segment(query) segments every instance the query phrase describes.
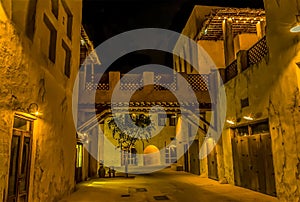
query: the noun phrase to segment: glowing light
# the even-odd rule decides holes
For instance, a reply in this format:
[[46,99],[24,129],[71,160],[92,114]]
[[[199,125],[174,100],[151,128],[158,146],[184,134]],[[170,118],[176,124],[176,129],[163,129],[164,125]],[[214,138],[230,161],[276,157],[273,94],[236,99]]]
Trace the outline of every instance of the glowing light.
[[34,113],[37,117],[39,114],[39,112],[37,111]]
[[300,23],[296,23],[290,30],[290,32],[295,33],[300,32]]
[[227,123],[234,125],[236,123],[234,121],[230,120],[226,120]]
[[253,118],[249,116],[243,116],[244,119],[249,120],[253,120]]

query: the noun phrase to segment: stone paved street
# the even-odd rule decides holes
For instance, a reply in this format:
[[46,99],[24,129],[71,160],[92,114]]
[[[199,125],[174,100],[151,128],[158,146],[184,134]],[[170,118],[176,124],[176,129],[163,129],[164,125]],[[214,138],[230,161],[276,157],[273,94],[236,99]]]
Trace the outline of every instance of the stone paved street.
[[[226,184],[219,184],[219,182],[205,178],[180,171],[174,171],[167,169],[162,171],[145,175],[138,175],[133,178],[128,178],[128,179],[121,177],[114,178],[96,179],[81,183],[77,187],[77,191],[60,201],[63,202],[88,202],[92,201],[107,202],[127,202],[125,201],[138,202],[167,201],[188,202],[204,202],[208,201],[213,202],[220,201],[225,202],[229,202],[241,201],[246,202],[257,201],[266,202],[278,201],[276,198],[246,189]],[[165,195],[169,199],[162,200]],[[155,199],[155,197],[160,198],[160,200]]]

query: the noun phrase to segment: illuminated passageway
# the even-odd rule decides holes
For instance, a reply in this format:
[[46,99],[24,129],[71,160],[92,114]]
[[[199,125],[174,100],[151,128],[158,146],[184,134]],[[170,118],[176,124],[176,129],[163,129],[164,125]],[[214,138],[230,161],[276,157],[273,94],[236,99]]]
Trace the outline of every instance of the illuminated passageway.
[[130,201],[134,202],[159,201],[175,201],[179,202],[188,201],[195,202],[216,201],[229,202],[241,201],[245,202],[256,201],[268,201],[266,202],[278,201],[276,198],[256,192],[246,189],[227,184],[220,184],[219,182],[188,173],[167,169],[162,171],[145,175],[137,175],[130,178],[119,177],[113,178],[100,178],[78,184],[77,189],[72,195],[62,200],[61,202],[87,202],[91,201],[108,202],[115,202]]

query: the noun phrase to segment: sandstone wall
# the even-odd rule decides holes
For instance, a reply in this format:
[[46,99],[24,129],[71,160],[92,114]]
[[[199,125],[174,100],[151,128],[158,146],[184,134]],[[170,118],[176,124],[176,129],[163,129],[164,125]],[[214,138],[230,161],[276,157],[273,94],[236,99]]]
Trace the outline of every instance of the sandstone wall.
[[[13,116],[19,107],[26,109],[30,103],[37,103],[41,112],[41,116],[34,121],[34,126],[32,146],[32,154],[30,170],[29,201],[56,201],[64,195],[70,193],[74,187],[75,145],[76,147],[75,133],[76,133],[72,116],[72,93],[74,81],[79,64],[79,50],[81,15],[81,2],[66,1],[74,13],[73,26],[73,41],[71,46],[72,54],[71,64],[72,68],[71,78],[69,80],[64,74],[64,62],[63,51],[61,45],[61,38],[65,35],[65,30],[57,24],[58,34],[57,50],[56,54],[57,60],[55,64],[49,61],[47,56],[48,52],[43,51],[43,44],[48,43],[49,38],[45,38],[47,29],[43,21],[44,13],[50,14],[47,9],[50,8],[50,1],[47,3],[39,1],[37,5],[36,22],[36,30],[34,39],[31,42],[25,35],[24,30],[14,24],[11,20],[12,13],[10,9],[9,3],[5,0],[5,12],[0,4],[0,76],[1,85],[0,86],[0,109],[2,117],[0,121],[0,153],[1,157],[0,174],[0,197],[6,197],[8,179],[10,148],[12,133]],[[18,19],[24,18],[23,14],[14,16]]]
[[[263,59],[260,63],[249,68],[226,84],[227,102],[227,119],[235,119],[242,118],[242,116],[252,114],[260,119],[269,118],[269,127],[272,140],[272,148],[277,196],[282,201],[299,201],[299,187],[300,183],[299,178],[299,158],[300,151],[299,148],[299,120],[300,116],[299,111],[299,69],[296,64],[299,60],[299,34],[294,34],[289,32],[290,28],[295,21],[296,10],[296,6],[295,2],[273,1],[275,2],[266,1],[265,5],[267,17],[267,42],[269,49],[269,55]],[[230,140],[232,133],[228,125],[224,127],[223,136],[223,148],[224,154],[225,176],[230,183],[234,183],[231,148]],[[249,97],[249,107],[241,108],[240,104],[240,100]],[[243,124],[242,120],[239,124]]]

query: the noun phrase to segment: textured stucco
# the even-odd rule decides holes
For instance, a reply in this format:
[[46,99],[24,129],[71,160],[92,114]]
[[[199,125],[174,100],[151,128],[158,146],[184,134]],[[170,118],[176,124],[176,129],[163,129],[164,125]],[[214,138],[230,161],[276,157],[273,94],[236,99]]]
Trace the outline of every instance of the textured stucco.
[[220,67],[225,67],[224,52],[224,44],[222,40],[217,41],[199,40],[197,43],[204,48],[205,51],[207,52],[214,62],[217,68]]
[[[0,159],[1,163],[0,168],[0,198],[6,198],[8,179],[10,148],[12,133],[13,116],[15,112],[26,110],[30,103],[37,103],[41,114],[34,122],[34,127],[32,139],[32,152],[30,169],[29,192],[29,201],[56,201],[73,190],[74,183],[75,147],[76,143],[75,136],[75,129],[72,116],[72,101],[71,99],[73,84],[79,64],[79,49],[80,33],[76,30],[80,30],[81,14],[81,2],[77,2],[67,1],[71,11],[78,13],[73,20],[73,42],[71,46],[72,54],[72,71],[70,80],[65,76],[63,71],[64,63],[63,50],[61,46],[61,41],[57,41],[57,62],[54,64],[47,59],[48,49],[44,50],[42,44],[48,44],[49,39],[46,34],[48,31],[43,21],[43,16],[46,12],[49,16],[48,5],[50,9],[50,4],[41,1],[37,4],[36,21],[36,29],[33,41],[31,41],[25,36],[24,29],[19,26],[15,26],[14,21],[11,21],[11,15],[7,17],[6,13],[11,14],[10,5],[5,1],[5,13],[0,4],[0,79],[1,83],[0,88],[0,109],[2,117],[0,121]],[[65,36],[65,30],[57,24],[55,25],[58,30],[58,40]],[[14,20],[25,18],[24,13],[14,15]]]
[[[238,119],[245,115],[251,114],[258,119],[268,118],[271,137],[277,196],[281,201],[299,201],[299,187],[300,183],[299,178],[299,117],[299,69],[295,63],[299,60],[299,35],[290,33],[289,31],[290,27],[294,22],[296,11],[296,2],[280,1],[278,5],[275,1],[266,1],[265,5],[267,17],[267,39],[269,50],[269,55],[263,59],[260,63],[250,67],[226,84],[227,102],[227,119]],[[230,138],[231,132],[228,126],[223,132],[225,175],[229,182],[233,184],[232,156],[231,151]],[[249,98],[249,107],[241,108],[240,103],[240,99]],[[242,121],[238,124],[244,123]]]

